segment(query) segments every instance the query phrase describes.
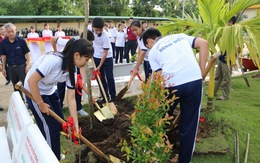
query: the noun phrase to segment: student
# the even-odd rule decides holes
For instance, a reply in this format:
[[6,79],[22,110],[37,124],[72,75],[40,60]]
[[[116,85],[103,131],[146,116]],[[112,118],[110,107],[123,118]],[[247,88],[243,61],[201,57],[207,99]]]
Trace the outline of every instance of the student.
[[110,34],[110,41],[112,48],[113,59],[114,57],[115,59],[115,42],[114,41],[115,35],[117,31],[117,30],[114,26],[114,24],[112,20],[108,22],[108,30]]
[[139,68],[143,61],[143,63],[145,75],[145,83],[148,80],[149,76],[150,75],[152,71],[148,60],[148,56],[149,50],[144,46],[143,41],[142,35],[144,31],[142,27],[142,25],[140,21],[138,20],[133,20],[131,24],[130,25],[132,31],[137,37],[137,41],[139,46],[138,47],[138,55],[137,62],[133,70],[133,75],[137,75]]
[[[93,42],[94,50],[95,50],[93,58],[95,63],[96,67],[95,71],[100,71],[102,84],[104,88],[108,100],[114,101],[116,94],[115,83],[113,71],[113,63],[112,50],[111,45],[109,39],[109,34],[103,29],[104,25],[104,21],[103,18],[97,17],[95,18],[94,18],[92,22],[92,26],[95,36],[95,38]],[[101,93],[103,97],[103,98],[102,102],[105,102],[103,93]]]
[[125,43],[126,37],[126,33],[123,31],[124,25],[120,23],[118,26],[118,31],[116,32],[114,42],[115,42],[116,52],[115,62],[117,65],[118,61],[119,56],[120,58],[119,62],[122,63],[123,63],[123,54]]
[[145,31],[146,29],[147,31],[148,27],[147,21],[142,21],[142,27]]
[[[76,88],[75,94],[77,109],[77,113],[82,116],[88,116],[88,114],[82,107],[81,101],[82,97],[82,88]],[[63,104],[65,93],[66,82],[58,82],[57,85],[58,92],[60,99],[61,104],[61,108],[63,108]],[[52,37],[52,44],[55,52],[56,51],[57,51],[56,45],[65,46],[66,44],[69,40],[67,39],[63,39],[60,37]],[[77,75],[80,74],[81,74],[82,78],[82,83],[84,83],[84,77],[86,73],[86,68],[84,67],[80,68],[77,68]],[[92,32],[88,30],[87,33],[87,40],[88,40],[92,42],[94,39],[94,35]],[[81,38],[83,38],[83,32],[80,37]],[[83,88],[85,85],[83,84]]]
[[[195,145],[195,140],[198,126],[202,96],[202,72],[204,72],[208,54],[208,45],[207,41],[201,38],[197,38],[183,34],[174,34],[161,38],[161,34],[158,29],[151,28],[144,31],[143,37],[144,45],[150,49],[149,56],[149,60],[152,70],[161,74],[165,77],[166,83],[165,88],[171,92],[174,90],[178,91],[170,94],[167,99],[171,99],[175,94],[178,99],[174,100],[174,104],[170,107],[169,114],[171,117],[176,106],[180,103],[181,112],[180,127],[180,139],[179,162],[182,163],[190,163]],[[199,56],[199,65],[194,55],[192,48],[200,49]]]
[[[36,61],[41,55],[40,47],[39,46],[38,42],[36,42],[30,41],[30,44],[29,45],[31,53],[30,52],[31,56],[31,61],[33,65]],[[30,33],[28,33],[27,38],[39,38],[39,34],[35,32],[35,30],[34,26],[31,26],[30,31]]]
[[[46,23],[44,25],[44,30],[42,32],[42,37],[52,37],[53,36],[53,32],[49,29],[49,25],[50,24]],[[51,46],[51,41],[45,41],[44,46],[45,53],[50,52],[48,51],[53,51],[52,44]]]
[[[126,47],[125,59],[126,57],[126,62],[129,63],[129,53],[131,49],[131,56],[133,57],[135,55],[137,47],[137,39],[136,34],[134,34],[131,28],[132,28],[131,25],[134,19],[132,18],[134,17],[130,17],[129,20],[129,26],[127,28],[127,43],[125,49]],[[139,37],[141,37],[140,35]]]
[[15,84],[20,81],[23,83],[27,72],[28,72],[31,66],[30,51],[25,40],[24,39],[17,36],[16,35],[16,27],[13,23],[8,23],[4,25],[4,27],[6,32],[7,38],[2,41],[0,45],[0,54],[2,58],[3,69],[2,72],[5,77],[7,73],[5,68],[7,64],[7,66],[8,74],[11,80],[13,85],[14,91],[19,91],[20,95],[24,102],[24,98],[23,95],[21,91],[15,88]]
[[94,51],[92,44],[88,41],[84,39],[74,40],[76,39],[70,39],[62,52],[50,52],[40,57],[30,70],[26,76],[24,87],[30,91],[35,101],[33,101],[27,97],[28,106],[31,109],[36,121],[39,128],[44,137],[56,156],[59,161],[60,159],[60,138],[61,124],[52,117],[48,115],[48,110],[51,109],[59,116],[63,119],[63,115],[60,102],[58,93],[56,89],[56,83],[66,81],[67,89],[67,97],[70,114],[73,118],[77,133],[79,129],[78,124],[78,119],[76,110],[75,93],[75,75],[76,77],[75,68],[78,67],[80,68],[85,66],[89,59],[92,58]]
[[[65,32],[61,30],[63,29],[62,28],[61,25],[58,25],[57,27],[57,31],[55,33],[55,37],[58,37],[56,38],[61,37],[65,36]],[[63,45],[57,45],[57,51],[62,51],[64,47]]]
[[92,21],[90,19],[88,22],[88,30],[91,31],[92,31]]

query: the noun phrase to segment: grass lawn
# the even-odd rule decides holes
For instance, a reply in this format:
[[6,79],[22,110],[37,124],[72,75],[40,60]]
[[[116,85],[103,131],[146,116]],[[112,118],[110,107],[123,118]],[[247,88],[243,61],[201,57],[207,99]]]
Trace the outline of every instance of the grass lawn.
[[[227,142],[230,148],[228,154],[218,155],[204,155],[194,156],[192,162],[195,163],[218,163],[222,162],[225,163],[234,162],[234,153],[235,139],[237,130],[239,134],[239,142],[240,162],[244,162],[244,158],[246,146],[247,134],[250,133],[250,140],[248,160],[249,163],[256,163],[260,162],[260,101],[260,78],[253,79],[252,75],[256,73],[246,75],[250,83],[250,87],[247,86],[242,76],[232,78],[231,91],[230,99],[227,101],[214,101],[215,111],[208,113],[202,112],[202,116],[206,117],[207,120],[213,122],[217,124],[213,134],[214,135],[222,134]],[[203,107],[205,107],[207,98],[208,97],[204,96],[203,101]],[[204,92],[207,92],[207,87],[205,84]],[[221,91],[217,94],[221,95]]]

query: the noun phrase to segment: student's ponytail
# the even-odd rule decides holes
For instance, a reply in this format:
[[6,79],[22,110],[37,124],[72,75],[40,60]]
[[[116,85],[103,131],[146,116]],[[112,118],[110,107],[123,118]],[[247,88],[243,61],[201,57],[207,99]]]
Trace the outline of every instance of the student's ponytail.
[[85,56],[89,58],[89,59],[93,57],[94,49],[91,42],[86,40],[87,39],[83,39],[75,40],[74,38],[69,40],[64,48],[64,50],[60,53],[62,53],[64,57],[63,60],[67,63],[66,68],[69,72],[69,77],[71,81],[71,85],[75,88],[75,75],[74,77],[75,70],[74,59],[73,57],[75,52],[79,52],[80,56]]

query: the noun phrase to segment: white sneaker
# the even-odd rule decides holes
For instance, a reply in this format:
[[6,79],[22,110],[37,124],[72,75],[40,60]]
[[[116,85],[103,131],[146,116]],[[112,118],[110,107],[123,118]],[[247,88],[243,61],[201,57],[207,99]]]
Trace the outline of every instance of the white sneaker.
[[78,113],[78,114],[82,116],[88,116],[89,114],[85,111],[82,109],[76,112]]
[[61,160],[65,160],[66,156],[64,154],[60,154],[60,158]]

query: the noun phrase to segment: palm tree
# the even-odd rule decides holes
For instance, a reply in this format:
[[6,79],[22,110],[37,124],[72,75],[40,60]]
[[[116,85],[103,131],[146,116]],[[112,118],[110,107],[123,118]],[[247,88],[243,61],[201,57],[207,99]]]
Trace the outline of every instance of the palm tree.
[[[230,1],[222,0],[198,0],[197,3],[198,3],[199,15],[195,16],[194,14],[190,15],[185,15],[184,19],[178,18],[172,19],[172,22],[160,28],[160,29],[163,34],[167,34],[172,33],[177,31],[186,33],[195,36],[200,36],[205,39],[208,40],[210,51],[212,54],[216,52],[218,48],[227,52],[227,60],[232,64],[236,62],[237,55],[238,49],[243,49],[245,43],[250,53],[251,57],[257,66],[260,67],[259,61],[260,49],[260,36],[259,38],[260,30],[260,18],[259,16],[255,18],[248,20],[238,22],[232,26],[227,26],[227,22],[235,15],[241,17],[245,9],[256,4],[260,4],[260,0],[234,0]],[[214,66],[211,67],[210,74],[208,96],[207,109],[213,109],[214,83]]]

